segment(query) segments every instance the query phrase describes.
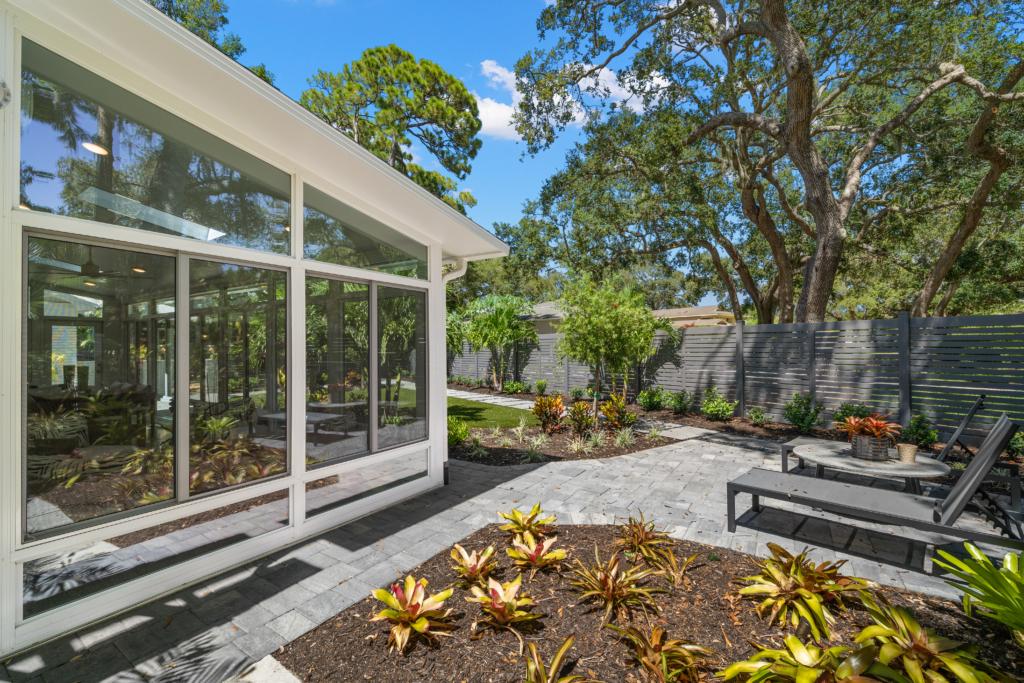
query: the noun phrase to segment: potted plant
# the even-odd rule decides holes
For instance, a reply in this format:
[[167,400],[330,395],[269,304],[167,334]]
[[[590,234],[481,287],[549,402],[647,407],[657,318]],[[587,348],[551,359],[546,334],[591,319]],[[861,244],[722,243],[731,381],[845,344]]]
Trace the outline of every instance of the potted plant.
[[848,417],[835,428],[847,433],[851,443],[853,456],[862,459],[879,461],[888,459],[889,442],[895,445],[895,437],[899,434],[900,426],[885,419],[889,416],[881,416],[877,413],[873,413],[870,417],[860,418],[853,416]]

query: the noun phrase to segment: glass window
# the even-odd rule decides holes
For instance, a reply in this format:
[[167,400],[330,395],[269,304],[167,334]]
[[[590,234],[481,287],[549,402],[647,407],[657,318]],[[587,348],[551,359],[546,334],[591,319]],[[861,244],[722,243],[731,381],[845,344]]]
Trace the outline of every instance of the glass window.
[[427,280],[427,247],[309,185],[304,185],[304,257],[330,263],[401,275]]
[[289,505],[287,490],[282,490],[95,543],[69,553],[61,553],[23,563],[23,615],[28,618],[172,566],[287,526]]
[[285,472],[286,468],[286,274],[278,271],[190,259],[189,400],[190,428],[190,490],[194,494],[216,490]]
[[368,497],[427,476],[427,454],[425,450],[390,459],[306,483],[306,510],[307,518],[330,511]]
[[333,461],[367,451],[369,428],[369,285],[316,278],[306,278],[306,336],[307,350],[306,429],[305,450],[307,463],[311,465]]
[[175,289],[176,258],[32,237],[27,240],[27,269],[26,368],[25,372],[27,536],[169,500],[174,497],[174,421],[170,403],[174,393]]
[[426,293],[385,286],[377,286],[378,374],[379,387],[378,402],[378,448],[383,449],[427,437],[427,410]]
[[30,41],[23,40],[23,67],[20,205],[25,208],[216,243],[289,254],[290,176]]

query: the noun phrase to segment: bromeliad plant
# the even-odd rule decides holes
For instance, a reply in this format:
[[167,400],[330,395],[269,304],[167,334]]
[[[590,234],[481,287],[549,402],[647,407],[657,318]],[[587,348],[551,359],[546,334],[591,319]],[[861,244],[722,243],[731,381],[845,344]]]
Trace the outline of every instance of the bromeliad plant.
[[773,622],[778,618],[779,625],[785,629],[788,616],[793,627],[797,627],[801,618],[806,621],[815,640],[832,640],[829,626],[836,621],[828,606],[833,605],[845,613],[844,594],[855,596],[857,591],[878,586],[872,582],[858,578],[842,576],[839,571],[846,561],[815,563],[807,559],[807,551],[795,556],[776,544],[770,543],[768,547],[773,556],[756,562],[761,571],[758,575],[737,579],[754,583],[737,591],[738,596],[765,597],[756,609],[761,619],[766,609],[771,609],[769,621]]
[[545,518],[539,517],[543,513],[538,502],[527,515],[514,508],[510,513],[498,512],[499,517],[508,520],[508,524],[502,525],[499,529],[510,532],[513,537],[529,533],[537,537],[549,533],[553,528],[549,525],[557,520],[555,514]]
[[1020,554],[1007,553],[1004,557],[1002,568],[997,569],[985,554],[969,543],[964,544],[971,557],[965,560],[960,560],[941,550],[937,551],[945,561],[936,559],[935,563],[966,583],[966,587],[954,582],[947,582],[952,586],[964,592],[963,605],[966,615],[971,616],[975,607],[985,608],[977,613],[1002,623],[1009,628],[1015,641],[1020,647],[1024,647],[1024,574],[1021,569]]
[[689,557],[680,565],[671,547],[658,550],[654,556],[650,561],[669,582],[672,586],[679,586],[681,582],[688,590],[691,583],[686,573],[692,563],[705,553],[698,553]]
[[465,598],[469,602],[476,602],[489,617],[473,624],[472,630],[474,634],[478,624],[487,624],[496,628],[510,630],[520,640],[520,654],[522,654],[524,642],[521,636],[511,628],[512,624],[524,622],[541,618],[542,614],[529,612],[522,608],[534,606],[536,604],[530,596],[525,594],[517,597],[521,587],[522,574],[518,574],[513,581],[502,584],[489,578],[486,592],[478,586],[472,586],[471,591],[474,597]]
[[879,440],[888,439],[895,445],[895,437],[900,434],[901,426],[897,423],[888,422],[885,418],[889,415],[881,415],[877,412],[865,418],[860,418],[853,416],[849,416],[841,423],[836,425],[836,429],[848,434],[848,438],[852,441],[854,436],[865,436],[875,438]]
[[645,612],[649,608],[656,614],[660,614],[653,598],[653,593],[666,592],[662,589],[642,588],[639,583],[657,572],[651,568],[643,569],[635,568],[620,572],[618,553],[614,553],[607,563],[601,562],[597,546],[595,544],[595,563],[590,567],[586,567],[576,558],[573,572],[577,580],[570,583],[576,586],[583,599],[593,598],[605,607],[603,622],[608,624],[613,616],[618,617],[625,615],[631,618],[633,607],[639,608]]
[[751,643],[759,651],[748,660],[735,663],[716,675],[726,681],[743,675],[747,683],[807,683],[831,681],[846,683],[874,683],[878,681],[888,681],[892,683],[910,683],[904,676],[877,661],[878,646],[868,645],[854,651],[846,647],[834,647],[823,650],[811,644],[804,645],[794,634],[785,638],[786,649],[773,650]]
[[563,641],[546,668],[538,650],[534,643],[528,644],[527,665],[527,675],[524,683],[570,683],[584,678],[583,676],[573,675],[558,677],[566,655],[574,643],[575,633]]
[[524,569],[528,567],[531,568],[530,580],[532,580],[536,572],[541,569],[558,564],[566,558],[566,550],[551,550],[558,537],[537,540],[529,531],[523,534],[515,537],[513,541],[513,548],[505,551],[514,560],[516,565]]
[[861,601],[876,623],[864,629],[854,638],[855,642],[878,647],[878,657],[882,665],[888,666],[893,662],[899,663],[912,683],[945,683],[951,679],[964,683],[1016,683],[1016,679],[997,670],[978,658],[976,646],[955,641],[939,636],[931,629],[926,629],[919,624],[910,610],[890,605],[883,595],[879,595],[882,605],[877,604],[868,591],[861,591]]
[[392,625],[389,636],[388,647],[403,652],[414,631],[420,633],[431,639],[436,635],[449,635],[442,633],[435,633],[430,629],[448,629],[454,626],[438,621],[450,617],[452,609],[442,610],[444,601],[451,597],[453,590],[449,589],[438,594],[427,596],[425,588],[428,583],[424,578],[417,582],[412,576],[407,576],[403,587],[397,584],[392,586],[390,590],[378,589],[372,592],[372,596],[389,607],[374,615],[370,622],[388,620]]
[[665,631],[659,627],[653,627],[649,636],[643,631],[634,627],[623,629],[610,624],[604,626],[619,633],[619,640],[626,646],[633,661],[645,675],[645,679],[659,683],[697,683],[700,679],[699,665],[701,660],[714,652],[687,640],[668,639]]
[[635,556],[641,557],[650,563],[655,557],[660,546],[673,544],[668,534],[655,528],[655,523],[646,521],[642,510],[639,519],[630,516],[627,522],[617,526],[621,536],[615,542],[616,546]]
[[492,559],[495,553],[494,545],[489,546],[481,552],[474,551],[468,554],[460,544],[455,544],[451,552],[451,556],[455,563],[452,567],[460,576],[461,581],[453,585],[467,587],[477,584],[483,585],[489,574],[497,565],[497,561]]

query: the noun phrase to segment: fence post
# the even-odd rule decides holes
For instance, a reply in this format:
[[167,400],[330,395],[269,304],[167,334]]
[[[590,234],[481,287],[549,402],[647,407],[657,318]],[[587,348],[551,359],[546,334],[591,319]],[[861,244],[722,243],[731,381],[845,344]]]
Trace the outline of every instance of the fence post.
[[680,340],[680,347],[679,351],[680,357],[681,379],[681,391],[687,391],[686,386],[686,365],[685,344],[687,329],[685,327],[681,329]]
[[565,391],[566,395],[571,391],[571,387],[569,385],[569,360],[567,356],[563,360],[564,371]]
[[816,401],[816,330],[812,327],[810,331],[810,343],[808,365],[809,393],[812,403]]
[[519,356],[518,348],[519,344],[518,339],[514,344],[512,357],[513,355],[514,380],[517,382],[521,382],[520,371],[518,361],[518,354]]
[[744,380],[744,358],[743,347],[744,345],[743,334],[745,326],[745,321],[741,320],[735,324],[736,347],[735,360],[736,386],[736,395],[738,402],[739,417],[744,417],[746,414],[745,395]]
[[899,364],[899,423],[904,427],[909,426],[911,419],[911,384],[910,361],[910,320],[908,311],[900,311],[898,317],[898,342]]

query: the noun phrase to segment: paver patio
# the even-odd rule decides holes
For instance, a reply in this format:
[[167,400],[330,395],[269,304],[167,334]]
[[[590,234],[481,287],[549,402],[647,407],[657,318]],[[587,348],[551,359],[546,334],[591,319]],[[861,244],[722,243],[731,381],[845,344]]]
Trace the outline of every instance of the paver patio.
[[[957,593],[933,572],[925,541],[960,545],[952,539],[930,537],[910,529],[883,527],[770,501],[762,514],[745,513],[736,534],[726,533],[725,482],[755,467],[780,470],[780,458],[770,442],[746,443],[685,426],[664,433],[682,439],[651,450],[613,458],[499,468],[452,460],[451,484],[315,537],[306,542],[22,654],[0,669],[0,681],[62,683],[112,681],[177,681],[221,683],[366,596],[477,529],[496,521],[496,509],[527,508],[538,502],[562,524],[608,524],[641,510],[678,538],[762,554],[771,541],[793,550],[815,546],[814,557],[850,560],[850,572],[889,585],[952,598]],[[876,486],[902,487],[902,482],[867,480],[841,474],[843,481]],[[739,506],[749,505],[749,497],[740,497]]]

